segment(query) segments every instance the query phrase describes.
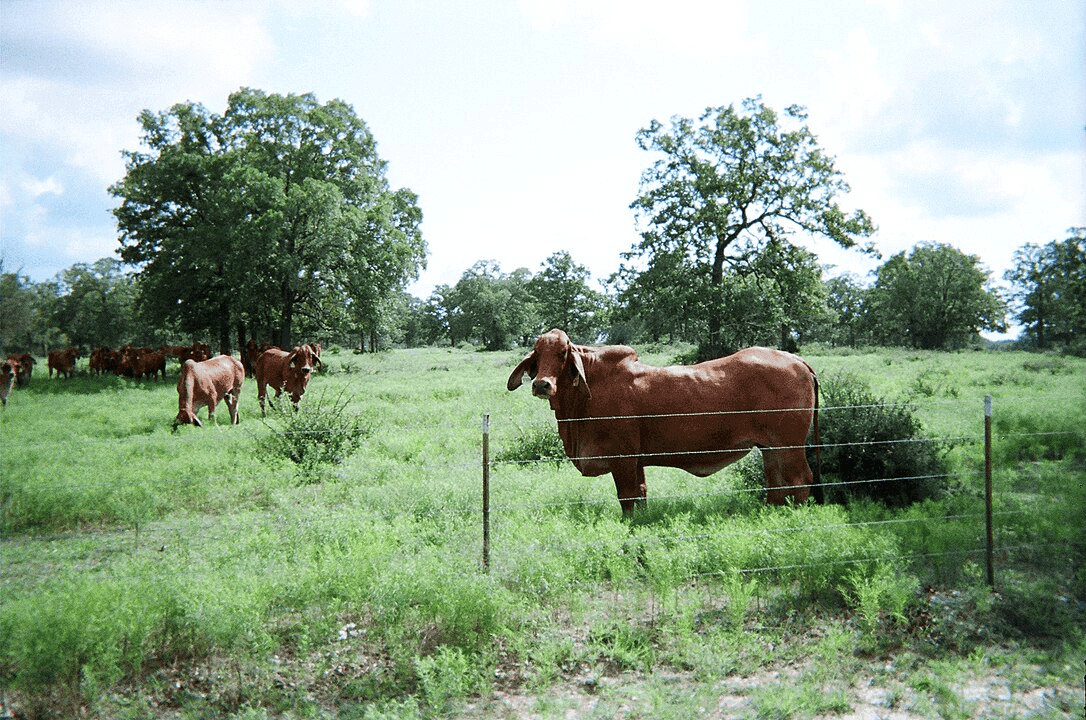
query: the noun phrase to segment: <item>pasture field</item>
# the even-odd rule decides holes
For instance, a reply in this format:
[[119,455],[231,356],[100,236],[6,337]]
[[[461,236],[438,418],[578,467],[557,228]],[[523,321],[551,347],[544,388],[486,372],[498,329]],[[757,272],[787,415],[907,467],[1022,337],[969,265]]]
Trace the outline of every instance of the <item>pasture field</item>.
[[[177,410],[176,363],[167,382],[91,376],[49,380],[43,372],[13,394],[0,422],[0,717],[205,718],[863,718],[1082,717],[1086,633],[1086,360],[1024,353],[880,351],[803,353],[822,377],[864,383],[885,402],[907,405],[945,452],[950,476],[945,496],[896,511],[869,502],[765,508],[755,487],[756,455],[708,479],[649,467],[649,504],[631,519],[622,519],[610,477],[581,478],[568,462],[552,460],[553,414],[526,390],[506,392],[506,377],[526,351],[485,353],[462,348],[412,349],[363,356],[332,348],[302,402],[302,412],[259,412],[253,378],[243,388],[238,427],[221,406],[217,426],[170,428]],[[994,397],[995,593],[984,583],[983,400]],[[490,414],[490,568],[482,564],[482,415]],[[648,362],[668,363],[677,349],[640,351]]]

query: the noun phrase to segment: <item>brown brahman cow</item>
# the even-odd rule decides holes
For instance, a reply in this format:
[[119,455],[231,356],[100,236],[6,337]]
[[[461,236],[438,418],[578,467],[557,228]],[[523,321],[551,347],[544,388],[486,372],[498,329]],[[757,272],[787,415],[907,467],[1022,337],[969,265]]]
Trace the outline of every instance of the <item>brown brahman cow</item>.
[[295,348],[289,353],[278,348],[269,348],[257,357],[254,365],[258,388],[258,399],[262,414],[266,414],[265,406],[266,390],[270,385],[275,391],[275,397],[279,398],[284,389],[289,393],[295,409],[304,393],[314,368],[320,365],[320,360],[312,345],[303,345]]
[[63,373],[67,379],[73,374],[76,360],[79,356],[79,352],[77,348],[73,347],[69,347],[62,350],[52,351],[48,353],[48,363],[49,377],[52,378],[55,369],[58,379]]
[[208,419],[213,420],[217,403],[225,399],[229,410],[232,424],[238,424],[238,405],[245,375],[243,366],[239,360],[229,355],[222,355],[198,363],[190,358],[182,363],[178,385],[179,411],[174,423],[174,429],[181,424],[192,424],[202,427],[196,413],[202,407],[208,407]]
[[640,362],[634,349],[624,346],[589,347],[574,345],[563,331],[555,329],[539,337],[533,351],[512,372],[506,385],[510,391],[521,386],[525,373],[532,379],[532,394],[550,401],[566,453],[584,477],[612,473],[623,512],[628,513],[647,496],[645,466],[677,467],[703,478],[742,458],[755,446],[762,450],[769,503],[782,504],[790,497],[796,502],[805,501],[813,484],[818,499],[821,493],[805,457],[805,442],[814,418],[815,444],[819,444],[817,427],[818,388],[815,374],[807,363],[795,355],[767,348],[749,348],[730,356],[691,366],[654,367]]
[[166,377],[166,364],[165,355],[159,352],[155,352],[147,348],[128,348],[124,352],[120,360],[118,372],[127,377],[141,378],[148,375],[155,379],[160,373],[164,381]]
[[16,383],[20,386],[27,386],[32,378],[33,366],[37,363],[32,354],[23,352],[25,353],[9,356],[7,360],[12,360],[18,363],[18,367],[15,368],[16,376]]

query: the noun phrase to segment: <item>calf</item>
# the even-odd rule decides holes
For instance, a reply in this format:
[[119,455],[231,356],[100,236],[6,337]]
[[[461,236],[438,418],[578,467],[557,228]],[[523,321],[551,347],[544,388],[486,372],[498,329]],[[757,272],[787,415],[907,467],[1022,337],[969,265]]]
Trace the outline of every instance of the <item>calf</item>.
[[7,399],[10,394],[13,387],[20,363],[14,357],[10,357],[0,365],[0,406],[6,408]]
[[216,406],[220,400],[225,399],[229,409],[232,424],[238,424],[238,405],[245,372],[240,360],[228,355],[222,355],[199,363],[189,358],[182,364],[178,386],[179,402],[179,411],[174,423],[174,430],[181,424],[192,424],[203,427],[197,416],[198,409],[207,406],[209,420],[213,420]]
[[302,345],[288,352],[275,348],[268,349],[261,354],[254,363],[258,389],[258,399],[262,414],[266,414],[265,406],[266,390],[268,386],[275,388],[275,398],[279,397],[284,389],[289,393],[293,404],[296,409],[309,381],[314,365],[320,362],[314,349],[309,345]]

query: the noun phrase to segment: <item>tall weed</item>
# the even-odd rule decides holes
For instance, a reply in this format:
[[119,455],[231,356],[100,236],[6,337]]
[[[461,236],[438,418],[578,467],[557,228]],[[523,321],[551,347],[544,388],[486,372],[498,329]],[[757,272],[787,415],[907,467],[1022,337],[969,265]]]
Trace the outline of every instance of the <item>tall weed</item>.
[[305,403],[296,411],[281,404],[281,409],[273,413],[265,422],[273,430],[263,439],[263,447],[270,455],[289,460],[297,465],[302,476],[310,480],[320,479],[319,470],[322,466],[340,464],[363,443],[373,430],[373,423],[361,415],[347,410],[351,399],[343,395],[330,399],[322,393],[319,397]]
[[1000,406],[993,414],[993,461],[1002,464],[1048,460],[1074,459],[1080,462],[1086,461],[1086,402],[1074,408],[1060,402],[1063,407],[1053,407],[1047,412],[1039,412],[1034,408],[1021,408],[1014,406]]

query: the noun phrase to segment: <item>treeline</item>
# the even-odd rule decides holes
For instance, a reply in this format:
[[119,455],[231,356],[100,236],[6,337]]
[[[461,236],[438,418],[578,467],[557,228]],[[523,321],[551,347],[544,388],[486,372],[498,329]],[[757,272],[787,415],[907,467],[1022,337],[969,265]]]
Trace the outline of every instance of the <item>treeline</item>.
[[[1009,317],[1024,328],[1017,346],[1086,355],[1086,228],[1071,228],[1066,239],[1042,245],[1026,244],[1015,253],[1015,266],[1004,275],[1010,292],[996,287],[978,259],[947,245],[923,244],[886,260],[869,283],[849,274],[824,278],[813,256],[807,256],[796,270],[791,297],[775,285],[734,274],[726,279],[722,312],[725,342],[734,347],[760,344],[790,348],[809,343],[854,347],[880,345],[938,349],[962,348],[978,342],[980,330],[1001,330]],[[348,327],[316,327],[299,323],[294,332],[332,344],[365,349],[466,343],[493,350],[528,344],[550,327],[561,327],[579,342],[643,343],[656,342],[702,344],[709,328],[705,312],[668,285],[653,295],[645,282],[629,283],[620,272],[598,281],[566,251],[553,253],[534,273],[525,267],[505,273],[496,262],[483,260],[466,269],[455,286],[441,285],[426,299],[401,293],[388,302],[380,325],[363,339]],[[27,350],[41,354],[59,346],[120,346],[128,343],[154,345],[213,340],[150,324],[139,313],[140,277],[111,257],[89,264],[76,264],[47,282],[35,283],[17,273],[3,272],[0,281],[0,341],[4,352]]]
[[118,258],[74,265],[47,282],[32,283],[18,272],[3,275],[0,339],[4,351],[45,350],[61,345],[96,346],[187,344],[199,339],[222,351],[238,350],[251,338],[289,348],[295,337],[370,350],[382,347],[464,342],[494,350],[524,343],[554,326],[580,342],[682,342],[694,344],[701,359],[757,344],[791,348],[807,343],[955,348],[975,342],[982,331],[1004,331],[1013,312],[1032,346],[1085,352],[1086,264],[1082,228],[1072,228],[1066,240],[1022,247],[1007,278],[1013,291],[1002,295],[979,259],[944,244],[921,244],[885,260],[872,283],[849,275],[826,278],[815,256],[794,242],[793,237],[820,238],[874,257],[875,223],[864,211],[841,206],[850,186],[808,126],[806,110],[794,105],[779,114],[754,97],[734,106],[708,108],[700,117],[653,121],[635,137],[650,159],[631,207],[641,239],[620,258],[612,276],[596,279],[566,251],[553,254],[537,269],[506,270],[485,259],[468,268],[454,286],[440,286],[427,298],[412,298],[405,290],[419,276],[428,256],[418,198],[409,188],[391,188],[374,136],[349,105],[337,99],[321,105],[312,95],[276,95],[245,87],[231,95],[222,115],[191,102],[140,115],[141,149],[124,152],[127,174],[108,190],[117,200]]

